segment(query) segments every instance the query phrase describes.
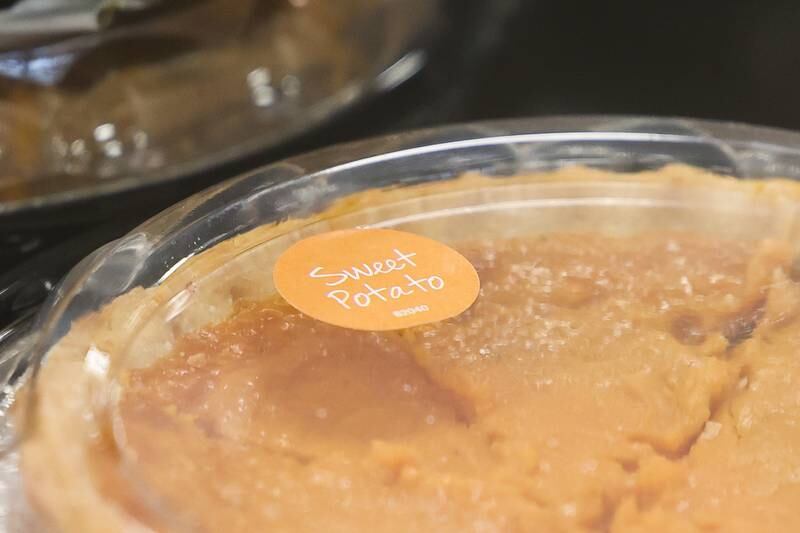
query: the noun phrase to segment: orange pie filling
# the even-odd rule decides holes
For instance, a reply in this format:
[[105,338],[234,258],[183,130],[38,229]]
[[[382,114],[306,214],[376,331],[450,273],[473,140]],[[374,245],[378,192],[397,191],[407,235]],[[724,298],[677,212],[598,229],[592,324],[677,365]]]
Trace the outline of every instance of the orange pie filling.
[[[531,238],[470,242],[455,247],[477,268],[482,288],[476,304],[456,318],[397,332],[370,333],[326,325],[302,315],[277,298],[239,303],[227,319],[179,338],[170,354],[148,367],[125,372],[115,434],[134,468],[125,472],[113,466],[119,457],[103,434],[93,444],[93,476],[104,493],[156,529],[218,531],[355,532],[509,532],[800,531],[800,285],[789,245],[779,241],[743,242],[676,232],[654,232],[621,238],[589,233],[553,233]],[[152,517],[157,506],[171,519]]]

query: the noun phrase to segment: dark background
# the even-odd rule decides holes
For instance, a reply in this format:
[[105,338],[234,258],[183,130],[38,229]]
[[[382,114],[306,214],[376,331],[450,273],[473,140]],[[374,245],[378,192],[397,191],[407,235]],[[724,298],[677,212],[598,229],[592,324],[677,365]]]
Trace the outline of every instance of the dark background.
[[689,116],[735,120],[800,129],[800,5],[796,2],[715,1],[695,2],[587,2],[564,0],[560,1],[523,1],[521,10],[508,24],[506,42],[486,68],[461,114],[465,118],[571,113],[627,113]]
[[[445,123],[497,118],[561,114],[634,114],[683,116],[733,120],[800,130],[800,4],[794,2],[716,1],[692,2],[608,2],[565,0],[451,0],[449,14],[424,72],[392,93],[363,104],[321,130],[281,148],[193,176],[172,185],[145,190],[111,201],[70,207],[0,222],[0,327],[37,303],[72,265],[97,246],[124,233],[167,206],[215,182],[258,165],[321,146],[387,132]],[[487,18],[484,2],[491,2],[498,8]]]

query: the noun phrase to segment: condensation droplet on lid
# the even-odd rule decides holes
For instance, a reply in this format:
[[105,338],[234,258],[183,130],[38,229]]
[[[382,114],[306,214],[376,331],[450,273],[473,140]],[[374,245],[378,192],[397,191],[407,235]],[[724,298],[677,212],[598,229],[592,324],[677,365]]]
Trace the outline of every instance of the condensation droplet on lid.
[[84,363],[84,369],[90,374],[96,377],[103,377],[107,374],[110,364],[110,360],[108,354],[100,350],[96,346],[91,345],[85,356]]
[[701,440],[711,440],[717,437],[721,431],[722,425],[721,423],[714,421],[707,421],[701,434],[700,437]]
[[114,124],[110,123],[105,123],[96,127],[93,132],[94,137],[96,141],[101,142],[105,142],[109,141],[115,137],[116,133],[116,129]]
[[254,104],[259,107],[267,107],[273,104],[276,99],[276,90],[270,86],[265,85],[263,86],[257,86],[251,88],[252,99]]
[[254,104],[259,107],[266,107],[272,105],[276,99],[276,91],[271,85],[271,80],[272,76],[270,70],[264,67],[260,67],[253,70],[247,74],[246,80],[250,90],[252,99]]
[[74,156],[79,156],[87,153],[85,140],[81,139],[79,139],[72,141],[69,146],[69,153]]
[[561,506],[560,510],[563,515],[567,517],[575,517],[577,513],[577,505],[574,503],[566,503]]
[[686,275],[680,277],[680,283],[683,289],[683,291],[687,296],[691,296],[693,293],[693,287]]
[[251,87],[256,86],[268,84],[271,82],[271,73],[268,68],[261,67],[253,70],[247,74],[247,82]]

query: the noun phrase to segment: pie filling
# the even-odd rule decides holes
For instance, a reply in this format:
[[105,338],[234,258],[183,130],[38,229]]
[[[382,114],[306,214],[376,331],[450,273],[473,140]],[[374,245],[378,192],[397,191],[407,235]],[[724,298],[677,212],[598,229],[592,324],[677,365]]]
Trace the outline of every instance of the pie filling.
[[[553,233],[525,238],[461,243],[454,246],[477,268],[482,292],[469,310],[452,319],[397,332],[361,332],[328,325],[302,315],[277,297],[239,303],[227,319],[179,338],[171,353],[147,367],[123,374],[116,433],[133,469],[116,469],[119,451],[102,434],[93,446],[92,469],[98,487],[131,514],[159,529],[199,527],[201,531],[376,532],[727,531],[800,531],[800,285],[789,244],[781,241],[732,241],[690,233],[660,231],[624,237],[587,233]],[[154,500],[167,512],[152,513]]]

